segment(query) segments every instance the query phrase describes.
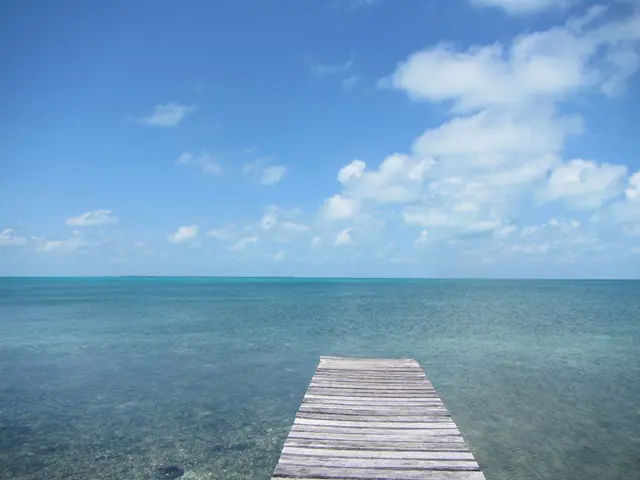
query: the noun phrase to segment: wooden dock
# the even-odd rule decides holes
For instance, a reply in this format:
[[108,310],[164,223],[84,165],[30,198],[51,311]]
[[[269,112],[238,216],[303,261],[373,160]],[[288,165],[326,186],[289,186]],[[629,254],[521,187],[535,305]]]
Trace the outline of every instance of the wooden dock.
[[322,357],[287,438],[272,479],[331,480],[359,479],[364,480],[484,480],[484,476],[458,429],[421,367],[414,359],[366,359]]

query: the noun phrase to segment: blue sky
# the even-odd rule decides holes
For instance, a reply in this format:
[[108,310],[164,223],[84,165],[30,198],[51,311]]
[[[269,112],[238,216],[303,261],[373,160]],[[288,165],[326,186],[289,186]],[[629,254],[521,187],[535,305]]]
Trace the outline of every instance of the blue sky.
[[231,275],[483,277],[639,277],[640,260],[640,1],[623,0],[600,3],[577,0],[294,0],[146,1],[78,2],[4,2],[0,8],[0,102],[0,275]]

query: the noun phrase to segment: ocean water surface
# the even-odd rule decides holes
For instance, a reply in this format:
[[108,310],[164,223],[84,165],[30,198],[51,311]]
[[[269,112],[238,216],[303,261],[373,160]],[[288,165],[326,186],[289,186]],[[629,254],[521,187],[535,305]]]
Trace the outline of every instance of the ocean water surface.
[[184,470],[183,479],[268,479],[320,355],[411,357],[420,361],[467,439],[488,480],[533,479],[591,480],[640,479],[640,281],[360,280],[226,279],[184,278],[102,278],[0,279],[0,479],[162,479],[179,470],[160,470],[171,465]]

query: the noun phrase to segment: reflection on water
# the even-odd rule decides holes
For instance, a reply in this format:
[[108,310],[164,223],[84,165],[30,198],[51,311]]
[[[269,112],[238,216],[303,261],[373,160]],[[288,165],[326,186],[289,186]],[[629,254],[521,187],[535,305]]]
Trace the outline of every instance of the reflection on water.
[[570,480],[640,478],[640,357],[636,351],[640,336],[640,282],[609,282],[387,281],[383,282],[239,281],[196,279],[2,279],[0,289],[0,479],[268,479],[320,355],[410,356],[419,360],[438,389],[472,447],[489,480],[560,478]]

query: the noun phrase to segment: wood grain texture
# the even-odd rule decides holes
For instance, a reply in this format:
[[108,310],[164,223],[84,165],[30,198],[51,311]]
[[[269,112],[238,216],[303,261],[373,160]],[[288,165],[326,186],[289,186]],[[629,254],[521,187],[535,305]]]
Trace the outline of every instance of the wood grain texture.
[[418,480],[484,480],[484,476],[452,418],[418,363],[410,359],[391,359],[322,357],[291,428],[272,479],[327,480]]

